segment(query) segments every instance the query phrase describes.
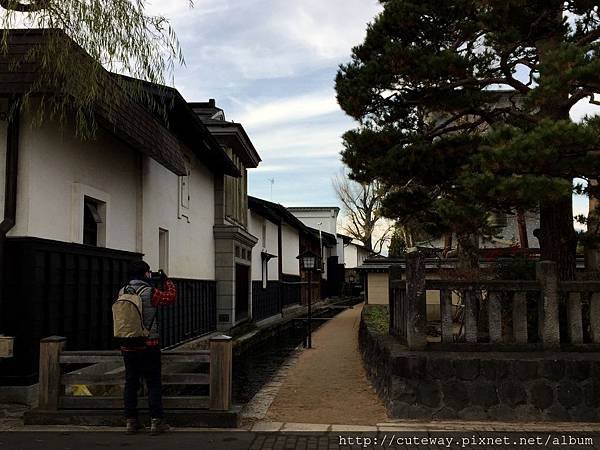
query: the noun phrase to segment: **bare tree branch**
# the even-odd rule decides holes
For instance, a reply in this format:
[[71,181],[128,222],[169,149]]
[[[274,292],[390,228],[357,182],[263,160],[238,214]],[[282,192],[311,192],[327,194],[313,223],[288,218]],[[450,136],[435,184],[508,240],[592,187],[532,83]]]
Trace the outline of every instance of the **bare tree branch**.
[[344,213],[347,218],[348,224],[343,228],[350,236],[357,240],[361,241],[367,250],[374,251],[377,249],[376,253],[380,253],[384,245],[389,239],[389,229],[377,241],[374,247],[373,242],[373,234],[377,225],[382,218],[380,212],[381,202],[383,195],[382,190],[378,182],[367,183],[363,184],[349,180],[345,175],[339,175],[333,178],[332,183],[335,191],[343,206]]

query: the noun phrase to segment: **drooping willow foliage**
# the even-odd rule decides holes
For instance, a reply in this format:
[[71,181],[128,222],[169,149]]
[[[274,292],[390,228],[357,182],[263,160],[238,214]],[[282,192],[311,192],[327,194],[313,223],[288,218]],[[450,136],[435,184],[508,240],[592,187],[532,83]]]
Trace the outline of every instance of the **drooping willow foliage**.
[[[13,70],[35,68],[35,79],[21,101],[20,108],[27,108],[32,99],[36,98],[35,119],[39,122],[49,119],[58,119],[63,123],[67,118],[74,117],[76,133],[82,138],[93,137],[97,127],[93,108],[99,104],[109,107],[119,100],[118,90],[155,108],[164,115],[165,104],[157,104],[140,83],[127,78],[107,76],[106,70],[148,82],[163,85],[172,83],[173,69],[178,64],[184,64],[184,59],[179,42],[171,25],[165,17],[147,14],[146,0],[0,0],[0,19],[3,28],[0,43],[0,51],[4,55],[11,53],[10,65]],[[42,44],[16,56],[10,51],[11,33],[15,29],[39,29],[48,30]],[[65,39],[64,33],[71,38],[78,46]],[[87,59],[81,49],[92,57]]]

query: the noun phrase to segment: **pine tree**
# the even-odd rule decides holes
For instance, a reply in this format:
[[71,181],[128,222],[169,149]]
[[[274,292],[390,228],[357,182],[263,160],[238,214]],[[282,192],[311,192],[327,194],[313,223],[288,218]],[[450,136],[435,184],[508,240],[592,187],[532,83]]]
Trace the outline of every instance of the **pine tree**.
[[385,9],[368,28],[365,41],[354,49],[351,62],[340,67],[336,80],[338,101],[345,112],[360,122],[360,126],[344,135],[343,158],[357,180],[378,179],[388,187],[383,207],[390,218],[414,216],[440,231],[454,230],[459,238],[475,231],[486,233],[486,219],[490,211],[511,212],[539,207],[541,224],[538,236],[543,259],[557,261],[561,279],[574,279],[577,237],[573,227],[572,195],[574,177],[597,181],[599,172],[600,122],[592,117],[577,124],[570,121],[569,112],[576,103],[585,98],[595,101],[594,93],[600,91],[600,3],[582,0],[380,0]]

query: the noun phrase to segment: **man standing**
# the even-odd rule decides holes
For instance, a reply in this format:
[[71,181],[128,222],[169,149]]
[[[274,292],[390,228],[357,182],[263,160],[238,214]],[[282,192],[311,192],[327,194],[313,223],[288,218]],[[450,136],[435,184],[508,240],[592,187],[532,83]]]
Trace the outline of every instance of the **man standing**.
[[138,295],[141,299],[143,324],[147,331],[148,336],[143,339],[126,343],[121,346],[125,368],[125,377],[124,400],[127,433],[134,433],[143,428],[138,418],[137,402],[140,379],[144,378],[148,393],[148,400],[151,418],[151,434],[159,434],[168,430],[169,426],[165,423],[162,404],[161,363],[161,356],[157,315],[158,307],[175,303],[176,293],[176,288],[172,281],[165,277],[163,290],[153,287],[152,283],[150,267],[145,261],[133,261],[129,269],[129,283],[119,291],[119,296],[126,292]]

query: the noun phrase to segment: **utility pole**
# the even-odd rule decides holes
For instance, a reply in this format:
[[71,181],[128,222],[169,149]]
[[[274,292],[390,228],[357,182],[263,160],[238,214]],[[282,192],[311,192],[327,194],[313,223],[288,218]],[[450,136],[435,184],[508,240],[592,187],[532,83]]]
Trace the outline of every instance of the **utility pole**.
[[272,203],[273,199],[273,186],[275,182],[275,178],[269,178],[268,180],[270,183],[270,200]]

